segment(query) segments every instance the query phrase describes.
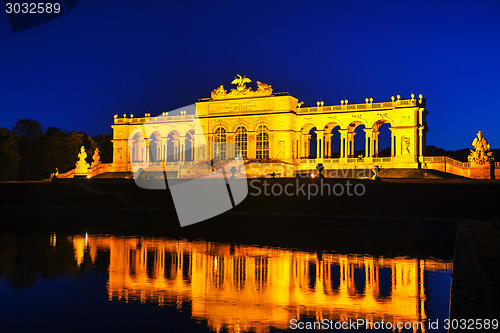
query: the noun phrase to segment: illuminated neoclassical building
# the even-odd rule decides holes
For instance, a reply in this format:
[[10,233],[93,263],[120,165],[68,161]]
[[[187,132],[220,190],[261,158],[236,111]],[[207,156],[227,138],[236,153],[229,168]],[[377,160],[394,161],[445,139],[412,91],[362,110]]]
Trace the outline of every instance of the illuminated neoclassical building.
[[[91,177],[101,174],[142,170],[169,172],[170,177],[187,178],[205,176],[217,169],[217,161],[234,158],[239,150],[244,161],[245,174],[240,171],[240,176],[256,177],[274,174],[284,177],[292,177],[299,173],[314,171],[317,164],[322,163],[327,170],[370,170],[376,165],[383,169],[430,169],[476,179],[500,178],[500,163],[489,156],[488,163],[475,163],[474,155],[485,153],[481,149],[471,154],[472,160],[468,162],[461,162],[445,156],[424,156],[427,128],[425,100],[421,94],[417,97],[412,93],[410,99],[403,99],[398,95],[385,102],[373,102],[373,98],[366,98],[363,104],[349,104],[349,100],[341,100],[339,105],[325,106],[321,100],[313,107],[306,107],[296,98],[286,93],[274,93],[270,85],[257,81],[257,90],[247,87],[250,79],[239,76],[231,83],[236,86],[228,92],[222,85],[212,91],[210,98],[205,98],[190,106],[154,117],[147,113],[142,118],[124,114],[122,118],[115,114],[113,126],[113,163],[96,163],[79,173],[76,169],[57,176],[61,178],[70,178],[83,175]],[[390,149],[381,154],[381,141],[389,142]],[[144,130],[148,125],[151,132]],[[396,178],[399,172],[392,172]],[[240,149],[232,149],[236,144]],[[386,138],[381,140],[383,132]]]
[[[303,107],[298,99],[285,93],[274,93],[270,85],[257,81],[257,90],[247,87],[250,79],[240,76],[232,82],[236,87],[228,92],[222,85],[213,91],[210,98],[203,99],[196,103],[196,114],[181,113],[158,119],[147,114],[143,117],[126,116],[119,118],[116,114],[113,126],[113,163],[109,171],[120,172],[131,171],[131,163],[162,163],[166,171],[177,171],[179,177],[185,177],[201,162],[231,157],[232,152],[224,149],[221,143],[232,142],[240,146],[242,156],[249,166],[260,168],[267,166],[274,168],[282,175],[291,176],[298,170],[308,170],[322,162],[326,168],[344,166],[370,166],[377,164],[387,168],[418,168],[422,166],[426,131],[427,131],[425,101],[421,95],[417,98],[412,94],[411,99],[400,99],[399,95],[391,101],[376,103],[371,98],[360,104],[349,104],[348,100],[342,100],[340,105],[326,106],[321,101],[314,107]],[[148,138],[141,134],[129,141],[130,134],[139,126],[154,120],[172,125],[172,131],[152,133]],[[390,156],[379,157],[379,140],[380,128],[385,124],[390,124]],[[364,125],[364,154],[355,154],[355,144],[356,127]],[[196,143],[203,136],[208,143],[208,152],[199,150]],[[199,121],[203,133],[196,133],[193,123]],[[149,148],[140,145],[141,141],[146,143]],[[338,156],[333,155],[338,151]]]

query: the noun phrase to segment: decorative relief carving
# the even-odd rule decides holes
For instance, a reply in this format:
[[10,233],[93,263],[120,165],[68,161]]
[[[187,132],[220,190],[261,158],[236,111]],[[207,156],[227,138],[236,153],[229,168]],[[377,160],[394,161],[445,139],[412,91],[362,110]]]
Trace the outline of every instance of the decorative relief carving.
[[410,137],[406,136],[402,136],[401,138],[402,146],[402,150],[408,152],[406,153],[410,154]]
[[278,157],[284,157],[285,155],[285,142],[284,140],[280,140],[278,143]]

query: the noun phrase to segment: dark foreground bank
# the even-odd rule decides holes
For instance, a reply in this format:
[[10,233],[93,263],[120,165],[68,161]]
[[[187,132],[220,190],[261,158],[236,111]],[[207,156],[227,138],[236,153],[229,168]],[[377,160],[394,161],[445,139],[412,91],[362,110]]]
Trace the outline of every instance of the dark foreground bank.
[[[495,282],[500,272],[498,220],[500,216],[500,181],[444,180],[394,180],[377,182],[365,180],[342,180],[326,179],[323,183],[309,179],[261,179],[248,181],[249,194],[244,201],[233,209],[211,219],[183,228],[179,224],[170,192],[162,190],[157,191],[141,189],[132,181],[118,180],[94,180],[23,183],[0,183],[0,190],[4,194],[0,209],[1,226],[3,233],[29,232],[36,233],[55,232],[166,236],[176,238],[199,239],[232,243],[241,243],[305,249],[319,252],[333,250],[346,253],[369,253],[373,255],[423,257],[454,259],[454,268],[452,302],[452,316],[498,315],[499,289]],[[466,225],[464,229],[455,235],[456,225]]]

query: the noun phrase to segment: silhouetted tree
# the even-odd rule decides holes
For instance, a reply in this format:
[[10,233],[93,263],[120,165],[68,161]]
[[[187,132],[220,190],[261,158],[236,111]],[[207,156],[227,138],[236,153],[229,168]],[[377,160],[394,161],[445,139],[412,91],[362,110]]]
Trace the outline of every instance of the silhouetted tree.
[[91,163],[93,153],[97,147],[97,143],[93,139],[83,132],[73,132],[69,133],[51,126],[44,133],[43,128],[39,122],[29,119],[20,119],[13,128],[12,133],[19,138],[17,145],[20,157],[20,161],[16,161],[14,157],[6,159],[8,166],[2,169],[11,170],[18,170],[17,175],[8,176],[12,178],[16,177],[19,179],[46,179],[57,167],[60,172],[65,172],[75,167],[79,149],[83,145],[88,153],[87,162]]
[[445,156],[446,154],[446,150],[437,147],[433,145],[427,145],[425,149],[425,156]]
[[464,148],[456,150],[446,150],[442,148],[439,148],[433,145],[427,145],[426,148],[424,156],[445,156],[459,161],[466,162],[468,161],[468,157],[472,148]]
[[102,163],[111,163],[113,159],[113,146],[111,141],[112,139],[112,135],[106,134],[101,134],[92,138],[95,141],[99,148]]
[[39,141],[43,137],[44,133],[42,125],[37,121],[30,119],[19,119],[11,131],[19,136],[19,145],[18,145],[21,156],[21,160],[19,164],[18,177],[22,179],[38,179],[38,177],[31,178],[30,176],[35,174],[37,170],[36,165],[33,161],[40,161]]
[[381,157],[390,157],[391,155],[391,147],[388,147],[384,148],[380,150],[379,149],[379,153],[378,156]]
[[79,269],[75,259],[73,246],[69,239],[65,237],[58,238],[57,243],[55,247],[51,247],[48,241],[49,235],[31,234],[5,234],[0,236],[0,277],[5,276],[11,288],[25,288],[34,285],[39,276],[46,278],[56,277],[62,275],[78,275]]
[[21,137],[21,139],[27,140],[31,140],[44,135],[43,126],[37,121],[30,119],[19,119],[16,123],[12,130],[15,133]]
[[21,159],[21,154],[19,148],[19,136],[9,130],[4,128],[0,128],[0,180],[4,180],[15,179],[18,175],[18,170]]

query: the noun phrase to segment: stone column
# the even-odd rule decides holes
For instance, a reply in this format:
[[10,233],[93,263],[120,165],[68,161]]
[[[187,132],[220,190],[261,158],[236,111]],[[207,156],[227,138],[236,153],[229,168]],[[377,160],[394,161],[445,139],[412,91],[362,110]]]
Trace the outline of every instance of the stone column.
[[371,154],[373,143],[371,139],[372,139],[373,128],[366,128],[364,129],[365,133],[365,158],[372,157],[372,152]]
[[380,132],[374,130],[373,133],[373,140],[374,144],[373,145],[374,151],[373,155],[374,157],[378,157],[378,152],[379,154],[378,147],[379,146],[378,141],[379,141],[378,138]]
[[180,160],[179,157],[179,141],[180,140],[176,139],[174,140],[173,141],[173,146],[174,150],[173,159],[174,161],[178,161]]
[[226,145],[226,159],[230,159],[234,158],[235,154],[234,145],[230,145],[227,143],[234,142],[233,139],[234,138],[232,134],[227,134],[226,137],[226,142],[224,143],[222,143]]
[[322,155],[324,151],[322,151],[323,139],[324,134],[324,130],[316,130],[315,132],[317,140],[316,153],[316,158],[322,158]]
[[300,159],[300,149],[301,151],[300,142],[300,135],[298,140],[296,136],[294,140],[293,139],[293,143],[295,147],[295,156],[292,158],[296,159]]
[[325,147],[323,156],[325,157],[323,158],[330,158],[331,156],[331,140],[332,134],[328,133],[325,133],[324,136]]
[[341,129],[339,130],[340,136],[340,158],[345,158],[347,157],[348,139],[347,141],[348,133],[349,129]]
[[193,161],[205,162],[209,160],[210,158],[210,150],[206,141],[204,134],[196,133],[195,132],[194,137],[192,142],[193,152]]
[[301,133],[300,135],[299,144],[299,159],[305,156],[306,156],[306,151],[305,147],[306,143],[305,141],[306,141],[305,135]]
[[357,134],[354,132],[349,132],[348,135],[348,153],[347,157],[354,157],[354,136]]
[[247,147],[247,158],[256,158],[256,134],[248,134],[247,139],[248,140]]
[[306,157],[309,158],[310,156],[310,148],[311,142],[310,144],[311,139],[311,135],[307,135],[306,138],[307,143],[305,147],[306,147]]
[[391,132],[391,157],[394,157],[395,155],[395,150],[396,152],[394,141],[395,137],[395,133],[393,128],[391,126],[389,129]]
[[194,161],[194,139],[190,138],[192,139],[189,139],[190,147],[191,148],[189,153],[190,161]]
[[420,162],[423,162],[423,154],[424,144],[423,146],[424,138],[424,126],[419,126],[418,129],[419,147],[418,157]]
[[185,137],[183,136],[179,136],[179,161],[184,161],[185,159]]

